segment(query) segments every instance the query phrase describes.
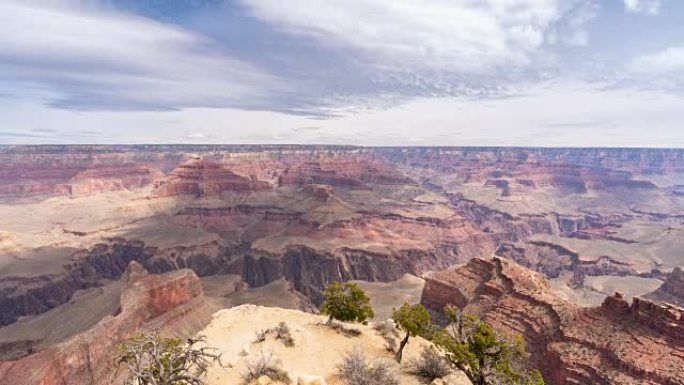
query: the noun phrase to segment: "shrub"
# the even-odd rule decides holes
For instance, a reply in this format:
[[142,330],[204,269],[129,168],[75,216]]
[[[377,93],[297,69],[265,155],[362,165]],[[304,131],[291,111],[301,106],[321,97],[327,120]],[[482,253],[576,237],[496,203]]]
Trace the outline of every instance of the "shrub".
[[377,331],[380,336],[385,340],[385,347],[387,351],[395,353],[397,346],[397,340],[399,337],[399,333],[397,328],[393,321],[388,320],[386,321],[373,324],[373,329]]
[[342,380],[345,385],[398,385],[399,383],[395,375],[391,364],[385,360],[375,360],[371,366],[362,350],[357,348],[348,353],[344,356],[342,364],[339,367],[339,373]]
[[243,376],[245,383],[250,383],[263,376],[268,376],[271,380],[289,384],[291,381],[288,374],[283,370],[279,359],[270,352],[266,353],[262,350],[258,356],[247,362],[247,372],[243,374]]
[[126,365],[130,374],[124,383],[128,384],[147,385],[151,384],[166,385],[204,385],[204,377],[210,364],[216,362],[221,365],[220,356],[215,348],[205,347],[197,347],[205,342],[204,337],[183,340],[179,338],[166,338],[153,333],[138,335],[121,343],[118,348],[118,352],[115,358],[116,365]]
[[275,329],[277,339],[281,339],[284,345],[288,347],[293,347],[295,344],[293,336],[292,336],[289,328],[285,322],[280,322]]
[[256,331],[255,342],[260,343],[266,341],[267,337],[271,330],[269,329],[263,329],[257,332]]
[[446,376],[451,370],[450,366],[446,359],[432,346],[427,345],[423,347],[419,358],[413,360],[409,363],[408,368],[409,373],[430,379],[429,381]]
[[343,324],[331,323],[332,324],[327,324],[328,326],[339,333],[340,333],[348,337],[357,337],[361,335],[362,334],[361,330],[354,328],[347,327]]

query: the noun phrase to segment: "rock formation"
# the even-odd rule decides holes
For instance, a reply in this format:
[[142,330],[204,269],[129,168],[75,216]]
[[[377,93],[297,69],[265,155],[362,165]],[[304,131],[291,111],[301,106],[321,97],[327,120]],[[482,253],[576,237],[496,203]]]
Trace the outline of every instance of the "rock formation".
[[680,267],[676,267],[667,277],[661,286],[656,290],[645,295],[646,298],[651,299],[665,301],[682,306],[684,306],[684,272]]
[[197,159],[192,159],[179,165],[175,170],[171,171],[165,180],[159,181],[155,184],[156,194],[159,196],[168,196],[189,194],[198,197],[218,195],[225,191],[232,191],[241,192],[263,190],[271,188],[268,182],[254,180],[238,175],[231,171],[223,167],[220,163],[199,158]]
[[562,300],[554,296],[546,279],[539,274],[504,259],[495,258],[491,260],[474,259],[461,268],[434,273],[427,277],[421,302],[434,311],[440,312],[444,305],[453,304],[468,313],[477,314],[499,331],[508,334],[522,334],[526,340],[532,366],[541,368],[546,381],[551,384],[684,384],[684,349],[682,309],[637,298],[630,306],[618,293],[615,297],[608,297],[602,307],[582,308]]
[[684,301],[684,271],[680,267],[676,267],[669,275],[667,279],[663,284],[660,289],[664,292],[677,297],[680,301]]
[[201,285],[196,275],[190,270],[184,269],[161,275],[148,275],[140,265],[131,261],[126,277],[125,289],[121,297],[121,307],[118,314],[105,318],[92,328],[57,345],[13,361],[0,362],[0,384],[5,385],[21,384],[27,385],[82,384],[108,385],[114,383],[124,373],[115,367],[113,359],[117,343],[142,331],[160,330],[165,333],[184,334],[194,333],[208,321]]

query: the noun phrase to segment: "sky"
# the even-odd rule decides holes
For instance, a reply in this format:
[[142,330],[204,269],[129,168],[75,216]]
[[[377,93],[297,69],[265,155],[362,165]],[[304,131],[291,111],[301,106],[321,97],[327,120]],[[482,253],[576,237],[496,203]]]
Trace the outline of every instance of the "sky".
[[684,0],[113,0],[0,0],[0,144],[81,143],[335,144],[376,145],[684,147]]

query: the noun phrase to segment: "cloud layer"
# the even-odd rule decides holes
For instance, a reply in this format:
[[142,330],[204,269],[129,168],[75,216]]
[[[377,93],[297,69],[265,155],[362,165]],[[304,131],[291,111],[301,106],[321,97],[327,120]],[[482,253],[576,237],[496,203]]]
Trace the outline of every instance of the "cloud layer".
[[659,13],[660,9],[662,3],[661,0],[623,0],[626,11],[633,13],[639,13],[651,15],[656,15]]
[[614,137],[618,143],[677,143],[684,83],[684,2],[657,0],[435,0],[428,3],[411,0],[188,0],[166,1],[116,0],[0,0],[0,143],[49,141],[54,142],[277,142],[399,144],[559,144],[604,143]]
[[0,3],[0,79],[6,88],[28,90],[51,93],[51,104],[61,107],[83,109],[169,109],[197,106],[228,106],[252,104],[258,106],[267,93],[272,93],[279,86],[277,79],[252,65],[233,58],[210,40],[191,31],[138,16],[76,3],[36,2],[6,0]]
[[518,1],[496,0],[443,0],[430,2],[429,7],[424,3],[408,0],[381,1],[373,0],[342,0],[322,2],[311,0],[241,0],[254,16],[289,33],[311,37],[325,44],[342,45],[358,50],[359,57],[382,69],[396,71],[411,71],[420,69],[480,74],[502,69],[528,65],[543,46],[564,40],[582,43],[582,24],[574,13],[588,3],[580,0],[522,0]]

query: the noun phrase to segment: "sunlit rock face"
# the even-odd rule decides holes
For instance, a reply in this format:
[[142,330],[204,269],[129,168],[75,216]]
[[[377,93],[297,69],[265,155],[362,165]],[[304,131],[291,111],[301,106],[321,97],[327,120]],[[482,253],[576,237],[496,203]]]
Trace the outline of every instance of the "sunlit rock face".
[[213,196],[220,195],[223,191],[241,192],[255,191],[269,189],[271,186],[266,181],[257,181],[237,174],[223,167],[220,163],[203,159],[192,159],[179,165],[179,166],[168,174],[167,178],[156,183],[155,187],[157,196],[168,196],[188,194],[198,197]]
[[577,383],[582,384],[671,384],[684,382],[684,375],[681,370],[684,359],[679,353],[684,347],[684,309],[672,305],[654,302],[635,297],[631,305],[620,293],[607,297],[601,306],[582,308],[561,299],[553,293],[547,280],[541,275],[505,259],[474,259],[462,267],[434,273],[427,276],[421,302],[430,309],[438,313],[448,304],[456,306],[465,312],[478,315],[500,332],[510,335],[519,334],[525,338],[531,356],[530,367],[540,367],[546,380],[553,384]]
[[209,315],[206,311],[201,283],[195,273],[186,268],[162,275],[149,275],[137,262],[132,262],[126,272],[124,289],[120,297],[120,308],[116,313],[106,317],[89,329],[68,339],[57,345],[41,351],[29,354],[15,360],[0,361],[0,384],[38,384],[42,385],[84,383],[105,385],[118,382],[123,372],[116,367],[114,360],[118,343],[140,332],[156,330],[172,334],[189,334],[195,332],[208,321]]

